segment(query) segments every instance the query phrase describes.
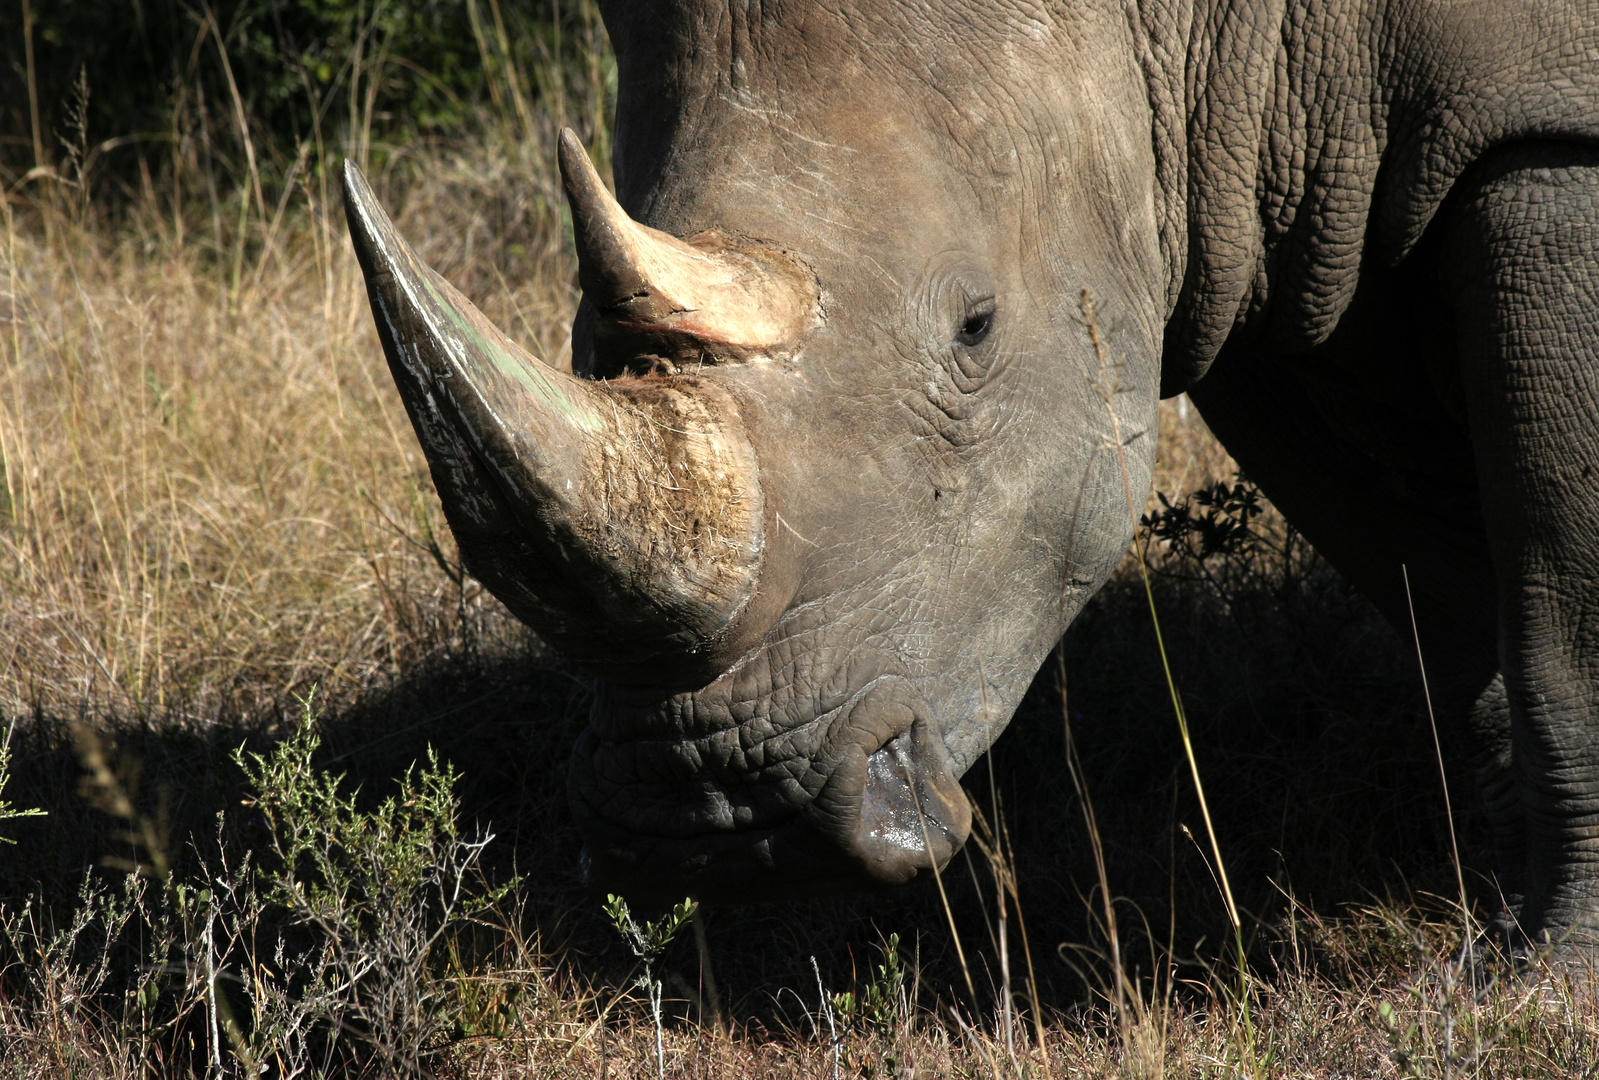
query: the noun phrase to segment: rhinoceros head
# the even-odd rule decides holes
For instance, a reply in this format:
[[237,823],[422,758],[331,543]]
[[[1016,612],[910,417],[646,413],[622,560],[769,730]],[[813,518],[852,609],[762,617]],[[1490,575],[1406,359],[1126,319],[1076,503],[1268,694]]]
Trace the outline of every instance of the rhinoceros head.
[[[758,899],[903,883],[946,861],[965,840],[971,816],[958,779],[1001,730],[1064,626],[1108,574],[1131,536],[1130,500],[1148,485],[1167,275],[1158,250],[1149,112],[1123,13],[1080,10],[1054,21],[981,5],[883,5],[880,12],[797,5],[627,4],[606,11],[620,64],[615,201],[569,132],[560,147],[585,296],[575,333],[576,375],[545,366],[509,340],[404,245],[352,166],[345,175],[349,219],[386,352],[468,567],[518,616],[600,678],[600,701],[571,761],[570,789],[593,886],[643,898]],[[1083,290],[1098,302],[1095,326],[1084,325]]]

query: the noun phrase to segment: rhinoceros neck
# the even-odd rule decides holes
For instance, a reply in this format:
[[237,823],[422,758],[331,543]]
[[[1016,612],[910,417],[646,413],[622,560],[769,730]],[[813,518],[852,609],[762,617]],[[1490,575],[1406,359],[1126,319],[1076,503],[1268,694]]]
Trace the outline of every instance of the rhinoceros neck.
[[1490,5],[1397,5],[1375,0],[1199,0],[1145,0],[1141,9],[1159,176],[1166,206],[1163,242],[1172,274],[1163,386],[1172,393],[1201,377],[1229,338],[1248,332],[1284,352],[1308,349],[1327,339],[1350,303],[1364,260],[1396,265],[1413,248],[1459,174],[1493,144],[1523,138],[1599,139],[1599,19],[1592,5],[1527,1]]
[[[1374,176],[1385,136],[1380,106],[1382,35],[1379,21],[1367,15],[1373,0],[1315,5],[1302,0],[1258,0],[1254,2],[1149,0],[1140,7],[1148,44],[1144,61],[1154,115],[1158,177],[1166,206],[1164,243],[1173,272],[1165,346],[1163,390],[1173,393],[1202,376],[1229,337],[1261,314],[1269,299],[1288,295],[1279,285],[1285,268],[1309,304],[1284,303],[1306,327],[1335,321],[1353,285]],[[1291,241],[1318,213],[1334,215],[1321,232],[1296,248]],[[1315,280],[1323,291],[1304,287]]]

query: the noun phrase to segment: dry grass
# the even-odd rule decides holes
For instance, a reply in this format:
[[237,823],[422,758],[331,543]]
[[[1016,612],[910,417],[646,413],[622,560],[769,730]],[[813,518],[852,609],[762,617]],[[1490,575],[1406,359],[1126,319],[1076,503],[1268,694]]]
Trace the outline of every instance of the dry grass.
[[[470,583],[465,593],[437,563],[452,558],[419,450],[388,379],[336,201],[319,187],[301,191],[236,293],[214,251],[147,206],[115,232],[34,206],[8,215],[0,264],[5,357],[0,384],[0,452],[4,456],[6,529],[0,535],[0,623],[7,646],[0,672],[0,706],[8,711],[75,709],[84,699],[118,711],[206,717],[247,714],[312,682],[340,697],[485,627],[499,617]],[[403,224],[433,262],[467,284],[504,323],[556,353],[564,347],[573,300],[547,141],[499,145],[504,155],[429,160],[426,184],[395,183]]]
[[[444,1014],[425,1066],[444,1075],[653,1077],[656,1034],[625,950],[574,879],[575,838],[562,801],[561,763],[587,708],[587,681],[551,658],[458,568],[420,455],[382,364],[361,284],[324,171],[302,171],[276,213],[181,204],[153,192],[117,217],[36,183],[7,200],[0,260],[0,499],[0,716],[20,720],[12,802],[48,808],[50,818],[0,823],[21,845],[0,852],[0,1076],[161,1076],[245,1074],[202,968],[210,955],[235,1002],[290,1001],[298,971],[266,945],[291,919],[257,892],[203,920],[174,897],[241,871],[264,850],[238,800],[249,788],[228,755],[241,741],[267,748],[313,683],[324,713],[322,762],[379,795],[430,745],[458,766],[460,820],[495,823],[501,838],[483,852],[490,881],[523,880],[408,977],[432,982]],[[1073,737],[1093,799],[1114,912],[1127,996],[1115,1007],[1104,909],[1079,797],[1066,788],[1061,696],[1048,668],[1009,733],[969,778],[975,802],[1008,829],[1009,924],[999,929],[995,872],[975,851],[948,872],[950,915],[932,890],[707,913],[704,951],[679,941],[665,955],[668,1076],[1596,1076],[1599,1018],[1591,990],[1516,979],[1474,985],[1459,969],[1460,913],[1428,895],[1454,891],[1435,769],[1403,649],[1268,509],[1253,546],[1215,559],[1155,550],[1156,593],[1249,939],[1252,1039],[1242,1038],[1225,921],[1207,861],[1181,830],[1197,819],[1136,576],[1125,566],[1063,646]],[[557,113],[524,108],[472,146],[394,154],[377,184],[418,249],[514,334],[551,356],[564,350],[575,297],[551,152]],[[1233,475],[1228,457],[1181,402],[1164,404],[1157,487],[1176,496]],[[316,1039],[338,1073],[381,1072],[372,1031],[325,1029]],[[88,803],[73,792],[79,764],[65,725],[81,717],[107,741]],[[169,878],[152,886],[86,867],[110,853],[147,860],[161,847]],[[1484,835],[1468,804],[1461,828],[1468,865],[1483,866]],[[1038,990],[1023,979],[1019,915],[1025,915]],[[878,967],[887,934],[902,934],[898,975]],[[726,1025],[708,1002],[706,960],[721,985]],[[240,1013],[247,1031],[264,1031],[268,1012]],[[104,812],[115,786],[126,788],[126,811]],[[964,941],[967,972],[949,941],[951,920]],[[149,828],[130,851],[119,830]]]
[[[1140,1026],[1121,1032],[1107,1014],[1088,1012],[1060,1018],[1046,1028],[1043,1050],[1029,1037],[1009,1056],[997,1028],[978,1031],[940,1016],[922,1015],[886,1031],[849,1030],[839,1042],[839,1076],[1132,1078],[1261,1076],[1374,1078],[1403,1076],[1578,1077],[1594,1075],[1595,1034],[1591,993],[1552,1001],[1529,990],[1500,986],[1482,994],[1429,995],[1430,979],[1450,961],[1440,950],[1437,924],[1410,921],[1392,911],[1372,909],[1346,924],[1316,929],[1333,941],[1397,933],[1413,944],[1393,967],[1362,967],[1349,973],[1370,980],[1361,990],[1303,971],[1284,970],[1262,983],[1256,1003],[1260,1053],[1254,1064],[1239,1061],[1237,1031],[1226,1011],[1193,1003],[1152,1009]],[[459,1047],[451,1056],[461,1074],[476,1076],[655,1076],[653,1030],[637,1019],[612,1023],[605,1040],[548,1034]],[[834,1048],[824,1019],[789,1031],[743,1030],[730,1039],[688,1024],[669,1033],[668,1076],[828,1077],[834,1075]],[[1442,1049],[1444,1028],[1454,1022],[1454,1058],[1446,1066]],[[1574,1024],[1571,1002],[1589,1018]],[[1379,1010],[1389,1005],[1391,1022]]]

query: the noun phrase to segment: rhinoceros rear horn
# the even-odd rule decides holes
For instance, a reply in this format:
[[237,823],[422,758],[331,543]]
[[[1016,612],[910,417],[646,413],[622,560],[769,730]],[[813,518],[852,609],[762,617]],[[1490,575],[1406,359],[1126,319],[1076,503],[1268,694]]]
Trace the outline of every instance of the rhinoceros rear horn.
[[665,671],[681,677],[715,650],[753,594],[763,548],[762,501],[755,460],[734,400],[714,383],[692,376],[596,382],[575,377],[544,364],[502,334],[475,306],[420,260],[378,204],[359,168],[347,161],[343,179],[348,223],[384,350],[468,569],[518,616],[578,661],[621,681],[656,682]]
[[818,292],[813,274],[790,252],[713,229],[683,240],[633,221],[608,191],[576,136],[567,128],[560,136],[559,159],[572,216],[582,290],[597,314],[596,348],[621,354],[651,352],[676,360],[708,361],[790,356],[819,319]]

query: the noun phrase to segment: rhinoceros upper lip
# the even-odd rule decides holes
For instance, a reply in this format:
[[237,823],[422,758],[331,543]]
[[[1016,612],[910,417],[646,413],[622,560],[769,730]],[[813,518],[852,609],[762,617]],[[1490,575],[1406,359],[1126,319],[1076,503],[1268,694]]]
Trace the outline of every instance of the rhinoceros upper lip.
[[[949,773],[931,725],[908,703],[909,687],[901,677],[875,678],[846,702],[800,726],[825,723],[828,730],[788,773],[767,761],[762,774],[780,773],[780,780],[750,778],[731,791],[707,774],[683,777],[683,790],[699,803],[685,805],[676,830],[649,815],[673,810],[641,785],[608,791],[609,798],[580,797],[574,804],[586,810],[583,878],[593,887],[664,900],[690,893],[707,900],[745,901],[901,884],[946,861],[964,841],[970,814],[957,780]],[[773,804],[781,783],[802,773],[820,779],[807,798]],[[685,829],[686,818],[731,805],[745,812],[726,819],[726,825]],[[574,761],[574,794],[578,772],[587,766],[581,750]],[[630,742],[624,745],[634,753],[648,743]],[[649,740],[663,750],[672,745]]]
[[[858,751],[866,759],[911,729],[913,713],[891,718],[872,708],[887,683],[904,683],[899,677],[877,675],[830,709],[821,701],[809,717],[784,727],[766,712],[690,737],[669,738],[645,732],[638,717],[597,716],[580,739],[573,770],[588,770],[588,778],[605,792],[583,793],[575,805],[588,804],[592,815],[639,838],[678,842],[709,834],[753,833],[781,827],[802,814],[838,779],[835,774],[842,759]],[[671,826],[670,801],[683,799],[682,816],[706,814],[713,806],[733,809],[733,817],[723,826],[702,827],[689,832]],[[800,784],[808,776],[821,780],[805,797],[775,805],[759,796],[771,793],[784,780]],[[619,822],[615,810],[648,801],[663,817]],[[603,775],[595,766],[630,769],[632,776]],[[770,755],[774,747],[786,744],[791,752],[782,758]],[[574,795],[580,795],[580,776],[574,775]],[[768,729],[760,738],[749,738],[750,731]],[[683,769],[684,760],[696,763],[691,772]]]

